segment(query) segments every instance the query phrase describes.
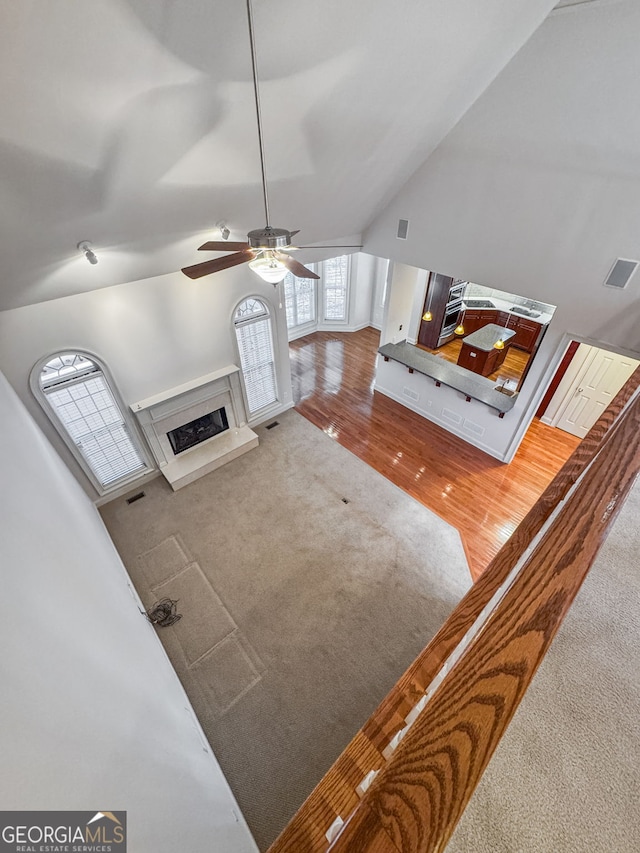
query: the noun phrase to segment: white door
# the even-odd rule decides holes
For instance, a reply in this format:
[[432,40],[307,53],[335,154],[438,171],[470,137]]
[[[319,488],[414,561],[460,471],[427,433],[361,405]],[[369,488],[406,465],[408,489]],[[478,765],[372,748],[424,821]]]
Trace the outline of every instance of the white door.
[[560,411],[554,425],[579,437],[583,438],[640,363],[634,359],[594,347],[591,355],[587,360],[577,382],[570,393],[567,401]]

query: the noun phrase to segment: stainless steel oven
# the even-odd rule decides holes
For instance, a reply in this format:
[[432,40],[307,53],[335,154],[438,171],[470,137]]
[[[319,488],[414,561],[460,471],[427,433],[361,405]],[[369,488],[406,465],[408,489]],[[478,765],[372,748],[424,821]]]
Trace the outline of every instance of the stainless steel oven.
[[464,302],[460,299],[454,302],[448,303],[445,309],[445,311],[442,328],[443,332],[451,326],[454,328],[458,325],[459,319],[464,308]]
[[450,288],[449,293],[449,297],[448,301],[453,302],[458,300],[462,300],[468,282],[457,280]]
[[454,330],[459,324],[463,314],[464,308],[464,304],[462,299],[458,299],[454,301],[447,303],[445,310],[441,331],[438,341],[438,346],[442,346],[445,343],[454,338]]

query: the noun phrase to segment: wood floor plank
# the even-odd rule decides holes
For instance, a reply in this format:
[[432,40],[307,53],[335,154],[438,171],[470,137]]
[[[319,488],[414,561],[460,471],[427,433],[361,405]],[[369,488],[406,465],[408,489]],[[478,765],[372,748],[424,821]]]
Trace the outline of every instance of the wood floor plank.
[[354,333],[318,332],[290,343],[290,354],[295,406],[302,415],[413,497],[459,530],[473,579],[477,579],[510,536],[579,443],[578,438],[534,420],[512,462],[504,464],[392,400],[372,390],[379,333],[370,327]]

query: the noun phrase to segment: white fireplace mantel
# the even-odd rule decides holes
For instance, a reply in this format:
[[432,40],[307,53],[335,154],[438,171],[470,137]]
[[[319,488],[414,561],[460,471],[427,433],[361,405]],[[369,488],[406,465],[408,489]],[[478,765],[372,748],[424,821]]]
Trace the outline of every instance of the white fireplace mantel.
[[[138,419],[159,468],[174,490],[179,489],[258,445],[258,437],[247,425],[238,367],[231,365],[132,404],[130,408]],[[222,407],[226,413],[229,429],[177,455],[173,451],[167,436],[168,432]]]

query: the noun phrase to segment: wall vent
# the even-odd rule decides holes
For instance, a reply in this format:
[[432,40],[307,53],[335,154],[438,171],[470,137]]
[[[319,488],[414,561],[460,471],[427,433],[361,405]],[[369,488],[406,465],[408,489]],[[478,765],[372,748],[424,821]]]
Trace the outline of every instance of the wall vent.
[[611,269],[604,283],[605,286],[624,289],[635,272],[640,262],[636,260],[618,258]]
[[405,386],[403,389],[403,395],[415,401],[419,401],[419,394],[413,390]]
[[480,437],[485,434],[485,428],[475,423],[465,419],[463,426],[463,429],[468,432]]
[[405,219],[399,219],[398,224],[397,234],[397,238],[400,239],[406,240],[408,235],[409,220]]
[[443,419],[447,420],[455,424],[460,424],[463,419],[461,415],[447,408],[443,408],[441,414]]

